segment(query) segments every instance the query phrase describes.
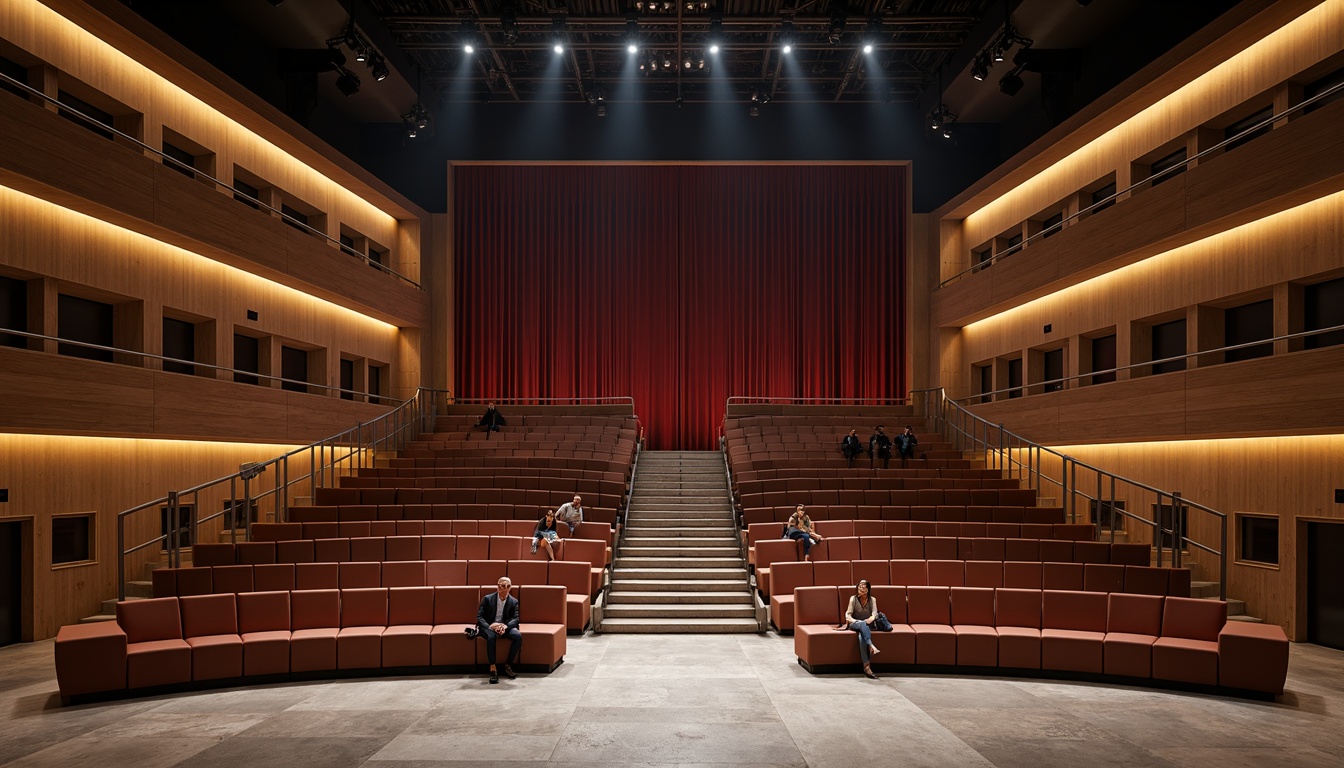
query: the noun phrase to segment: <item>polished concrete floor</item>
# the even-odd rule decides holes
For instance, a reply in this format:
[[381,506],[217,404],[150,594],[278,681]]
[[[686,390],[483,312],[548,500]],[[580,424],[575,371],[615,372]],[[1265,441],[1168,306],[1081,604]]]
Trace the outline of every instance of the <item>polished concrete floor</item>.
[[453,676],[340,681],[226,690],[60,708],[56,692],[50,642],[0,648],[0,765],[111,768],[308,766],[386,768],[534,763],[565,765],[918,766],[1209,766],[1344,766],[1344,653],[1313,646],[1294,646],[1287,694],[1275,704],[1127,687],[976,677],[887,675],[877,682],[850,676],[812,676],[796,665],[791,638],[767,636],[608,636],[571,637],[566,663],[549,676],[526,676],[490,687],[483,677]]

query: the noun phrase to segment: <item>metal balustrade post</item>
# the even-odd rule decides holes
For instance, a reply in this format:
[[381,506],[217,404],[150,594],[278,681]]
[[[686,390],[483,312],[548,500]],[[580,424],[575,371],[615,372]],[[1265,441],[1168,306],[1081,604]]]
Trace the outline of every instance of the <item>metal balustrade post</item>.
[[1181,493],[1175,490],[1172,494],[1172,523],[1173,535],[1172,542],[1173,546],[1172,555],[1173,567],[1182,567],[1182,551],[1184,543],[1184,527],[1180,512]]
[[245,540],[251,542],[250,530],[251,522],[250,517],[251,503],[250,480],[249,475],[242,478],[243,483],[244,505],[246,512],[243,518],[245,535]]
[[1161,514],[1162,501],[1164,494],[1160,491],[1156,493],[1156,503],[1154,509],[1154,524],[1153,531],[1155,551],[1155,567],[1163,567],[1163,558]]
[[117,519],[117,548],[118,552],[117,571],[117,579],[118,599],[122,601],[126,600],[126,559],[127,555],[125,541],[125,515],[119,515]]
[[238,516],[236,486],[237,476],[230,477],[229,494],[229,502],[231,510],[230,521],[230,543],[236,544],[236,534],[238,523]]
[[178,495],[176,491],[169,491],[167,495],[166,513],[168,517],[168,531],[171,538],[166,548],[168,559],[169,567],[180,567],[180,552],[176,551],[179,543],[178,524]]
[[[289,457],[287,454],[281,461],[282,467],[277,468],[277,475],[282,468],[283,474],[282,491],[283,497],[283,503],[277,516],[277,519],[282,522],[288,522],[289,490]],[[280,504],[279,499],[276,504]]]
[[1227,597],[1228,551],[1228,520],[1226,514],[1221,517],[1221,537],[1219,552],[1220,563],[1219,596],[1220,600],[1226,601]]

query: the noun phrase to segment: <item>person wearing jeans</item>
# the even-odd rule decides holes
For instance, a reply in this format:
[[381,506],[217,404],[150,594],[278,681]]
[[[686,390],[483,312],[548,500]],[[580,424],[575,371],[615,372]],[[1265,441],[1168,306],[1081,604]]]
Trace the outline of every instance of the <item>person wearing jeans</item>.
[[819,543],[823,539],[814,532],[812,521],[805,511],[804,505],[799,504],[787,523],[785,534],[785,538],[790,538],[802,542],[805,561],[810,561],[810,550],[814,543]]
[[871,679],[878,679],[871,669],[870,657],[881,652],[872,642],[871,632],[878,615],[875,597],[870,596],[871,585],[867,579],[861,579],[856,586],[856,594],[851,597],[844,618],[846,628],[857,633],[861,660],[865,676]]
[[497,592],[488,594],[482,600],[478,609],[477,626],[479,637],[485,640],[489,670],[490,684],[497,684],[499,680],[496,665],[496,642],[499,636],[511,640],[509,657],[503,668],[504,675],[510,679],[517,678],[511,666],[517,663],[521,652],[522,637],[519,628],[519,601],[510,594],[512,586],[509,577],[501,577],[497,583]]

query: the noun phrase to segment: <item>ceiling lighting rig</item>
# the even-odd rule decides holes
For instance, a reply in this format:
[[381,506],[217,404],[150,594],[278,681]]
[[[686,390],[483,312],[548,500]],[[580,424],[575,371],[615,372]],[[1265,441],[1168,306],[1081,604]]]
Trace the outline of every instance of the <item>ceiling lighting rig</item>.
[[[359,31],[355,25],[353,19],[349,19],[341,34],[326,41],[328,48],[337,49],[342,45],[349,49],[356,61],[367,65],[375,82],[382,82],[391,75],[385,59]],[[338,65],[336,69],[338,73],[337,86],[347,97],[359,92],[361,82],[359,77],[342,65]]]
[[415,138],[429,127],[431,119],[429,112],[418,100],[410,109],[408,113],[402,116],[403,124],[408,138]]
[[[972,77],[979,82],[987,79],[990,71],[994,65],[1005,60],[1009,51],[1016,46],[1024,50],[1033,46],[1033,40],[1021,34],[1007,17],[1007,6],[1005,6],[1005,23],[997,35],[973,59],[971,69]],[[1021,67],[1016,66],[1000,79],[1000,90],[1009,95],[1015,95],[1022,86],[1020,75]]]

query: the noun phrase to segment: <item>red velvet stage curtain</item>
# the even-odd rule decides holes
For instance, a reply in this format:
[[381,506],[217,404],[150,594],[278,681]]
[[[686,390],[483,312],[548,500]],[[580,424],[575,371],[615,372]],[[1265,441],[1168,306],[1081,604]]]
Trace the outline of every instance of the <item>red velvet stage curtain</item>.
[[454,210],[456,218],[456,392],[463,397],[544,397],[633,395],[653,448],[713,449],[727,396],[899,397],[904,394],[904,252],[907,215],[906,167],[793,165],[711,166],[457,166],[454,170]]

